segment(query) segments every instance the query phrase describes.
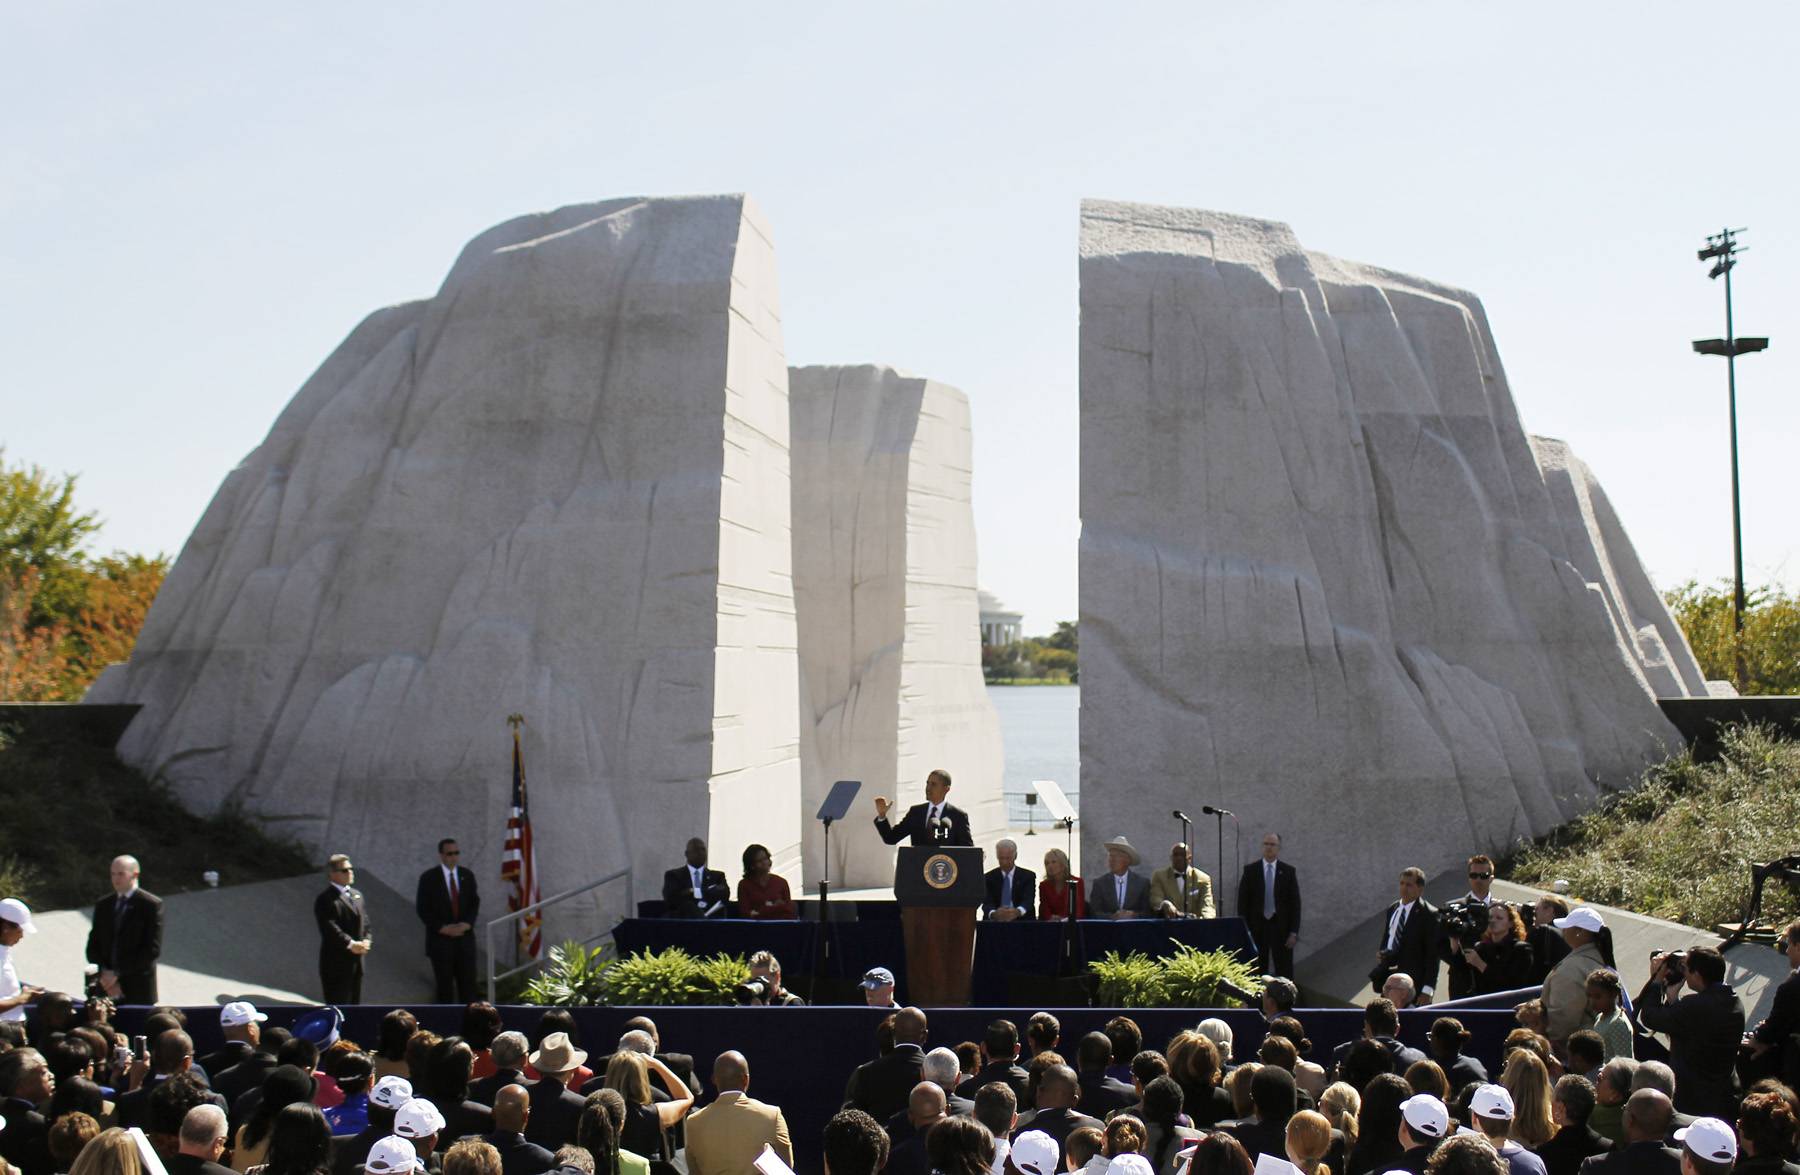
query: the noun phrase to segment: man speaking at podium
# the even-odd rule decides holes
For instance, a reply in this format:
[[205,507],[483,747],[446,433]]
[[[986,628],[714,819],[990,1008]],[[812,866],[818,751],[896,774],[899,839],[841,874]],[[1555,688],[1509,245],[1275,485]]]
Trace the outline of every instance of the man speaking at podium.
[[940,769],[929,773],[925,786],[927,801],[913,806],[897,825],[890,825],[887,816],[891,802],[885,797],[875,797],[876,814],[875,827],[886,844],[893,845],[909,837],[912,847],[928,847],[944,845],[972,847],[973,842],[968,814],[945,801],[952,782],[949,773]]

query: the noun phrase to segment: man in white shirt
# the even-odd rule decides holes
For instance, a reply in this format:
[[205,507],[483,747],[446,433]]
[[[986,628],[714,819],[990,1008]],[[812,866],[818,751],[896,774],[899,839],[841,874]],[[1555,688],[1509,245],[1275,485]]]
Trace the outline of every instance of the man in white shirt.
[[20,899],[8,898],[0,902],[0,1020],[25,1021],[25,1006],[37,1000],[43,993],[43,989],[23,984],[17,975],[12,958],[12,948],[27,934],[37,932],[29,909]]

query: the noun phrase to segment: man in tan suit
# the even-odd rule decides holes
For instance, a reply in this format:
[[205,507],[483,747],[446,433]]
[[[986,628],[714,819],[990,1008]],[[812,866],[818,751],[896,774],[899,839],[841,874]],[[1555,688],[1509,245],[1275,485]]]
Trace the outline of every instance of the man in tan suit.
[[1152,913],[1167,917],[1195,917],[1211,919],[1216,915],[1211,880],[1206,873],[1190,865],[1187,846],[1178,842],[1171,850],[1170,867],[1153,872],[1148,900]]
[[720,1093],[714,1102],[686,1119],[686,1155],[689,1175],[739,1175],[752,1170],[752,1163],[767,1143],[790,1168],[794,1161],[789,1131],[780,1108],[747,1097],[749,1079],[747,1061],[740,1052],[728,1051],[716,1058],[712,1081]]

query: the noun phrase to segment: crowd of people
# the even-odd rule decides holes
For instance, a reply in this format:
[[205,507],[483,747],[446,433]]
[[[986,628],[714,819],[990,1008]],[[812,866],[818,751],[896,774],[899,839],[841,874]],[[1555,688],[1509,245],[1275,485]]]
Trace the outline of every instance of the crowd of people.
[[[1102,1175],[1250,1175],[1278,1160],[1306,1175],[1716,1175],[1800,1175],[1800,1102],[1788,1080],[1800,1024],[1800,920],[1781,939],[1793,969],[1770,1018],[1747,1033],[1715,950],[1660,960],[1634,1007],[1637,1024],[1669,1035],[1668,1061],[1635,1055],[1643,1039],[1623,1011],[1617,973],[1603,965],[1587,970],[1579,1012],[1559,1036],[1564,1010],[1552,987],[1522,1006],[1495,1071],[1467,1051],[1470,1034],[1454,1016],[1436,1017],[1422,1049],[1401,1041],[1398,1002],[1381,996],[1365,1008],[1361,1038],[1316,1057],[1290,979],[1265,977],[1260,1039],[1239,1041],[1226,1021],[1210,1017],[1155,1047],[1127,1015],[1067,1041],[1054,1014],[990,1022],[981,1040],[934,1046],[926,1010],[896,1007],[879,1022],[869,1059],[844,1076],[843,1105],[816,1140],[793,1140],[781,1108],[753,1098],[750,1058],[729,1048],[705,1066],[665,1045],[653,1020],[633,1018],[605,1056],[584,1050],[570,1012],[546,1009],[529,1039],[485,1002],[466,1005],[458,1033],[439,1038],[402,1008],[388,1012],[367,1046],[345,1038],[334,1008],[301,1015],[292,1032],[270,1027],[254,1005],[235,1001],[218,1010],[222,1048],[199,1056],[180,1010],[157,1009],[134,1040],[115,1029],[112,1000],[45,992],[28,1002],[32,1016],[0,1020],[0,1175],[139,1175],[158,1164],[171,1175],[548,1175],[742,1175],[767,1153],[791,1167],[809,1146],[830,1175]],[[1599,938],[1579,908],[1556,919],[1568,951],[1557,967],[1585,968]],[[29,910],[11,899],[0,904],[0,944],[9,948],[32,929]],[[1520,941],[1514,921],[1492,918],[1493,941]],[[1411,991],[1390,972],[1383,985],[1407,1001]],[[134,1147],[130,1128],[142,1129],[149,1153]]]

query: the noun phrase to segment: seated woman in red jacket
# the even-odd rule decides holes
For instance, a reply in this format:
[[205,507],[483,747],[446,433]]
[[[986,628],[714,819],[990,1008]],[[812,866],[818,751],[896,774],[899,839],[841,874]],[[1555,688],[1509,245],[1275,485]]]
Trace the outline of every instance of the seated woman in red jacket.
[[1061,849],[1052,848],[1046,854],[1044,860],[1045,877],[1040,883],[1038,899],[1039,920],[1067,920],[1070,916],[1071,882],[1073,886],[1074,917],[1078,919],[1086,916],[1085,901],[1082,891],[1081,878],[1070,876],[1070,864],[1067,854]]
[[744,876],[739,880],[736,897],[739,917],[755,919],[797,919],[797,907],[791,898],[788,883],[781,877],[771,873],[771,855],[767,848],[759,844],[751,844],[743,852]]

